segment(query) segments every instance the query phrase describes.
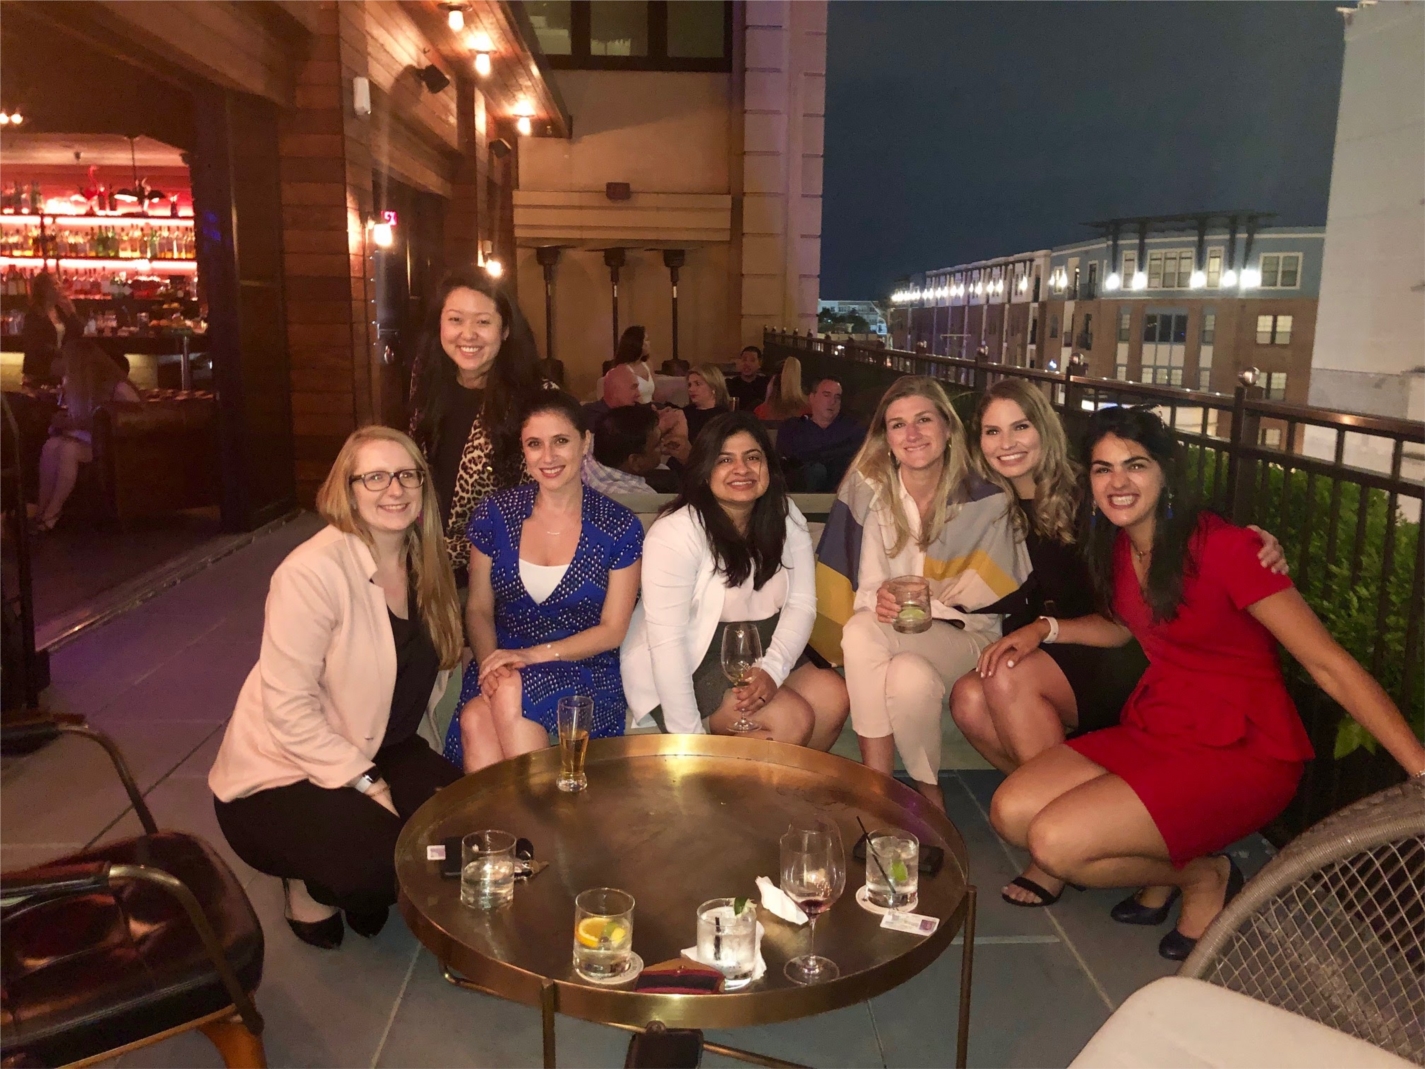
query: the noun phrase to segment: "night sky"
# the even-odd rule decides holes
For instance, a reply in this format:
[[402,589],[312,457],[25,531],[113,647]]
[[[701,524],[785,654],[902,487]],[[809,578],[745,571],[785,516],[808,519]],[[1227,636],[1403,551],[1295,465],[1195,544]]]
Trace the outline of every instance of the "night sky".
[[830,3],[820,295],[825,299],[884,298],[897,278],[918,271],[1057,245],[1091,235],[1080,223],[1116,216],[1243,208],[1278,212],[1274,225],[1323,225],[1326,214],[1343,48],[1343,19],[1329,3],[1237,2],[1202,3],[836,2]]

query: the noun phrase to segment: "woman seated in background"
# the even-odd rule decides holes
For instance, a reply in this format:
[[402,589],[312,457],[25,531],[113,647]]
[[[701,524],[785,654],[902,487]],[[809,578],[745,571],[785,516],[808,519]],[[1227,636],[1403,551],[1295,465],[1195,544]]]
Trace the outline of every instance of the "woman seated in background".
[[113,401],[139,402],[141,397],[113,360],[94,343],[71,332],[58,361],[63,373],[62,390],[64,410],[55,416],[40,454],[38,499],[34,524],[36,532],[43,533],[53,530],[76,483],[80,466],[93,461],[92,438],[94,416],[99,407]]
[[[1086,562],[1076,542],[1081,500],[1078,465],[1071,459],[1062,424],[1038,387],[1019,379],[1003,379],[984,393],[978,406],[971,450],[978,472],[1006,489],[1012,523],[1027,547],[1033,572],[1021,592],[1025,600],[1004,619],[1004,634],[1057,617],[1076,618],[1095,612],[1094,593]],[[960,678],[951,692],[951,716],[975,749],[1000,771],[1008,773],[1066,738],[1119,723],[1119,713],[1148,665],[1140,647],[1132,640],[1120,647],[1106,648],[1054,643],[1015,661],[1014,667],[983,676],[975,669]],[[1062,893],[1063,883],[1032,865],[1001,892],[1007,902],[1026,907],[1053,905]],[[1113,917],[1125,923],[1154,924],[1166,919],[1168,888],[1155,888],[1114,908]],[[1263,565],[1285,573],[1286,566],[1278,541],[1263,532],[1264,545],[1260,555]]]
[[[651,366],[651,350],[645,326],[632,324],[624,330],[618,342],[612,366],[628,365],[634,373],[639,390],[638,403],[647,404],[653,402],[656,385]],[[602,381],[598,389],[602,395]]]
[[[641,720],[652,714],[669,733],[727,733],[744,714],[759,726],[750,736],[828,749],[839,735],[847,710],[844,688],[835,673],[800,662],[815,616],[814,556],[806,520],[786,495],[782,475],[764,428],[750,413],[728,413],[713,420],[694,442],[678,497],[666,505],[647,533],[642,596],[622,651],[624,685],[629,707]],[[755,622],[764,654],[749,682],[734,690],[721,668],[722,635],[731,622]]]
[[439,699],[464,644],[459,611],[440,527],[439,509],[426,462],[413,441],[389,427],[367,427],[349,436],[319,492],[316,507],[329,525],[289,554],[272,576],[259,659],[243,686],[209,777],[219,826],[236,854],[255,869],[283,879],[288,924],[302,941],[328,950],[342,943],[341,909],[356,932],[371,937],[381,929],[396,898],[395,843],[405,820],[438,789],[458,779],[460,773],[416,733]]
[[1291,800],[1312,747],[1283,681],[1278,643],[1412,775],[1425,774],[1425,747],[1378,684],[1333,640],[1288,578],[1260,566],[1260,538],[1192,504],[1182,449],[1166,426],[1150,411],[1111,407],[1092,416],[1086,446],[1094,513],[1085,545],[1099,614],[1020,628],[986,651],[980,667],[988,675],[1021,661],[1057,629],[1057,641],[1111,648],[1137,637],[1151,662],[1124,708],[1120,724],[1051,747],[1013,772],[994,795],[990,819],[1006,840],[1029,850],[1038,869],[1060,880],[1098,887],[1167,885],[1181,890],[1182,906],[1177,926],[1160,941],[1161,956],[1181,961],[1244,881],[1233,859],[1218,852],[1269,823]]
[[775,422],[799,417],[809,410],[808,399],[803,389],[800,361],[795,357],[787,357],[769,382],[767,399],[755,408],[754,413],[758,419]]
[[580,468],[591,443],[582,406],[565,392],[545,391],[527,405],[520,423],[520,440],[530,482],[489,497],[476,508],[469,525],[471,570],[465,621],[475,658],[466,669],[458,716],[449,727],[445,755],[469,772],[549,745],[560,697],[590,695],[594,702],[592,738],[623,734],[625,708],[618,655],[639,591],[643,531],[633,512],[582,484]]
[[[1000,636],[1000,601],[1016,591],[1030,573],[1028,556],[1009,519],[1005,491],[973,474],[962,425],[940,385],[930,378],[907,376],[898,379],[881,399],[865,441],[843,481],[822,540],[822,562],[850,582],[839,599],[828,590],[828,604],[848,601],[854,589],[854,612],[843,625],[841,641],[852,720],[866,765],[891,776],[896,750],[919,792],[938,808],[945,808],[939,785],[943,699],[954,682],[974,665],[980,652]],[[897,577],[925,578],[930,589],[930,627],[920,633],[903,633],[892,627],[900,609],[889,583]]]
[[689,443],[695,441],[704,426],[713,419],[731,410],[731,403],[723,373],[715,364],[697,364],[686,376],[690,404],[683,409],[687,422]]

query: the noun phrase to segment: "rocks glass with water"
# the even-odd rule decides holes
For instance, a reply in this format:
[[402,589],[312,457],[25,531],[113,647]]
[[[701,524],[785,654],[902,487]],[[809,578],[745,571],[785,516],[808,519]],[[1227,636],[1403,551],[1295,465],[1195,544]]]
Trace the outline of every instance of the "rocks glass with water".
[[512,834],[497,830],[481,830],[464,836],[461,844],[462,858],[460,894],[462,905],[489,910],[507,903],[513,899],[515,874],[519,866],[514,855],[516,840]]
[[560,757],[560,769],[557,785],[558,789],[565,792],[578,792],[587,788],[587,777],[583,767],[592,729],[593,699],[587,696],[576,695],[560,698],[557,704],[557,728]]
[[701,961],[718,969],[726,978],[724,990],[734,990],[752,981],[757,961],[757,908],[746,899],[716,898],[703,903],[697,910],[697,954]]
[[877,831],[870,834],[866,867],[867,897],[872,904],[880,908],[896,911],[913,911],[918,904],[919,841],[915,836],[906,832]]
[[927,578],[916,576],[902,576],[890,580],[888,587],[898,606],[898,612],[891,626],[898,632],[911,634],[924,632],[929,629],[933,621],[931,609],[929,584]]
[[632,951],[633,917],[635,902],[633,896],[624,891],[612,888],[596,888],[582,891],[575,899],[575,918],[573,948],[574,971],[582,978],[598,983],[617,983],[635,971],[635,956]]

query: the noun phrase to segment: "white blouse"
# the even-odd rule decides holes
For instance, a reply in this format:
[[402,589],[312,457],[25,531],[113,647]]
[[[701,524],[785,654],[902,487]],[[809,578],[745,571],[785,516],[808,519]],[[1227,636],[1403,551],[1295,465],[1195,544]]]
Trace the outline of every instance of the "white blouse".
[[755,576],[750,576],[740,586],[727,588],[720,621],[727,622],[766,620],[779,612],[787,600],[788,588],[786,569],[782,568],[775,573],[760,590],[753,590]]
[[570,564],[542,566],[534,564],[520,557],[519,566],[521,581],[535,604],[541,604],[548,599],[561,581],[568,570]]

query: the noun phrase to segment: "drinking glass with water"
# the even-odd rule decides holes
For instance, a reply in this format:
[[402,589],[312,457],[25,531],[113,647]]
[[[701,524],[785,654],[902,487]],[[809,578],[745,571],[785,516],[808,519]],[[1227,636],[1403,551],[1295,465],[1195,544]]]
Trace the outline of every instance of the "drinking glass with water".
[[482,830],[465,835],[462,840],[461,903],[467,906],[486,909],[494,908],[513,900],[515,875],[520,866],[514,855],[516,840],[512,834],[497,830]]
[[889,589],[897,604],[899,610],[891,626],[900,633],[920,633],[929,629],[933,621],[928,580],[918,576],[903,576],[889,580]]
[[757,961],[757,908],[745,898],[715,898],[704,903],[697,909],[697,951],[699,960],[718,969],[726,979],[723,989],[732,990],[745,986],[753,977]]
[[914,910],[918,904],[919,843],[911,833],[878,831],[868,836],[868,854],[866,868],[867,897],[872,904],[883,909],[902,911]]
[[579,695],[560,698],[557,705],[557,729],[560,754],[560,770],[557,786],[559,790],[566,792],[578,792],[587,788],[587,778],[584,768],[586,753],[591,734],[594,703],[591,697]]

